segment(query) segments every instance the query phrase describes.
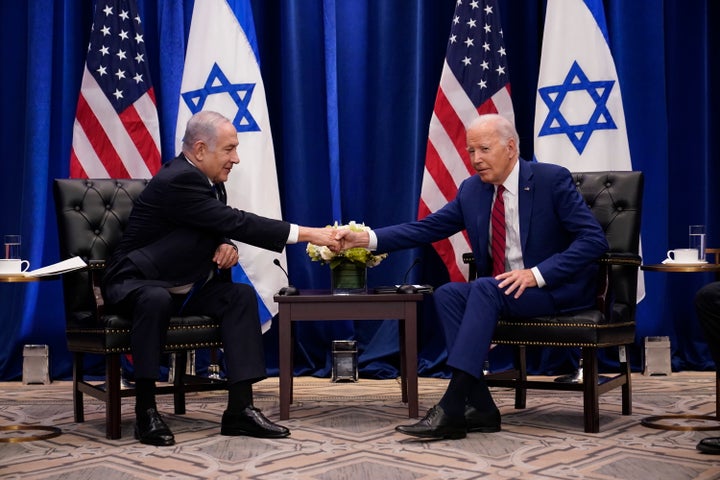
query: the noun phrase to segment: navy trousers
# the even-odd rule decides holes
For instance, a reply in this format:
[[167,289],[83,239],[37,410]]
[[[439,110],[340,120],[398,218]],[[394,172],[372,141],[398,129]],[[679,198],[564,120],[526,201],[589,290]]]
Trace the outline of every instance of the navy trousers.
[[136,378],[156,379],[159,371],[160,357],[165,340],[170,317],[182,311],[182,315],[208,315],[216,318],[220,321],[227,380],[230,384],[242,381],[255,382],[266,377],[264,352],[255,291],[249,285],[233,283],[216,276],[189,296],[171,294],[164,287],[150,285],[136,289],[123,301],[121,307],[132,316],[131,348]]
[[529,288],[517,299],[498,288],[498,281],[491,277],[481,277],[471,282],[452,282],[441,286],[435,291],[434,300],[437,315],[443,327],[448,355],[447,365],[460,370],[480,379],[482,375],[482,366],[487,357],[493,335],[498,319],[502,316],[525,316],[548,315],[557,312],[551,296],[542,288]]

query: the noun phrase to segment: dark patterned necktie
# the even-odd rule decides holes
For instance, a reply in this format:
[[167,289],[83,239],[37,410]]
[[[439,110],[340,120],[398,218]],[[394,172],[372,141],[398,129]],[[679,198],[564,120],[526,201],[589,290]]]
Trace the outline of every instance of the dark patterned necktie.
[[493,277],[505,271],[506,228],[505,212],[503,194],[506,188],[502,185],[498,185],[496,193],[496,198],[493,206],[491,218],[492,231],[491,248],[493,264],[492,275]]
[[218,184],[213,184],[213,190],[215,194],[216,198],[226,205],[227,201],[227,197],[225,188],[223,183],[216,183]]

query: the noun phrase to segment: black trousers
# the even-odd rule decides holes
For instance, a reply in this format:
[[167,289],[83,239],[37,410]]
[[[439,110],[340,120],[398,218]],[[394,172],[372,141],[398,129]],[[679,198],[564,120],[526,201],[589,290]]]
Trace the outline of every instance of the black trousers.
[[170,317],[177,315],[207,315],[215,317],[220,323],[227,379],[230,384],[241,381],[255,382],[266,377],[265,361],[262,336],[258,313],[256,293],[249,285],[232,283],[216,275],[202,287],[189,295],[173,295],[164,287],[152,285],[137,288],[128,295],[118,307],[132,316],[131,347],[136,378],[158,379],[161,353],[166,340]]
[[700,289],[696,294],[694,301],[699,322],[702,328],[712,357],[716,365],[716,368],[720,368],[720,280],[709,284]]

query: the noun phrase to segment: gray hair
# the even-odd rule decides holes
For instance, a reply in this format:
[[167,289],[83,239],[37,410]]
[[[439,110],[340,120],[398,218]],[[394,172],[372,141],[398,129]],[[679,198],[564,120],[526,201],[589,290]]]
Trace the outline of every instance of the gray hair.
[[514,125],[511,121],[499,114],[483,114],[471,122],[467,130],[479,127],[491,122],[506,146],[510,139],[514,140],[516,145],[516,149],[519,155],[520,147],[519,135]]
[[207,144],[210,150],[214,150],[216,146],[219,126],[231,121],[219,113],[212,111],[200,111],[192,116],[188,122],[183,140],[183,150],[191,150],[194,144],[200,140]]

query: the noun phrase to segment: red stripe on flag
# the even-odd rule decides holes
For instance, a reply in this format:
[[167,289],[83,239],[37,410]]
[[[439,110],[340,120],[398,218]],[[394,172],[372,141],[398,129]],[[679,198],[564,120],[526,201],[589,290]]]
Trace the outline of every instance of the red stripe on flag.
[[460,271],[457,265],[456,260],[458,252],[455,252],[449,239],[444,239],[433,243],[433,246],[445,264],[448,270],[450,281],[457,282],[467,282],[467,276]]
[[482,104],[477,108],[477,110],[480,115],[487,114],[493,114],[498,113],[498,111],[493,101],[492,100],[488,100]]
[[434,110],[436,116],[451,141],[466,167],[469,174],[474,173],[467,150],[465,126],[455,110],[449,102],[442,88],[439,88],[437,94]]
[[76,155],[75,151],[71,147],[70,166],[70,178],[88,178],[87,174],[81,165]]
[[426,162],[426,168],[440,191],[448,202],[455,198],[457,191],[457,187],[445,164],[440,157],[433,144],[428,140]]
[[129,178],[129,173],[125,168],[110,139],[107,135],[104,127],[89,106],[81,91],[78,101],[76,120],[81,126],[90,144],[111,178]]
[[152,174],[154,174],[160,169],[160,153],[151,134],[146,125],[138,114],[134,106],[130,106],[119,115],[120,120],[127,131],[132,141]]

